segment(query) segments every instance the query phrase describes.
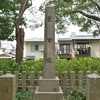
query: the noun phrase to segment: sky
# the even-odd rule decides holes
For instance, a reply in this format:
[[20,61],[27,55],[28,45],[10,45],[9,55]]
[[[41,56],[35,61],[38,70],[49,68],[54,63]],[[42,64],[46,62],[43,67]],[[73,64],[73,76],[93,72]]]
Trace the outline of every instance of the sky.
[[[43,38],[44,36],[44,26],[37,28],[33,30],[30,29],[32,28],[25,28],[25,39],[33,38],[37,37],[35,38]],[[39,6],[46,0],[32,0],[33,8],[34,6],[37,10],[39,7]],[[31,16],[28,15],[30,14],[26,15],[28,19],[32,19],[32,16],[34,19],[34,16],[31,15]],[[37,13],[37,17],[39,20],[40,16],[40,12]],[[45,20],[43,18],[45,17],[43,16],[42,20]],[[33,24],[34,26],[34,23],[30,23]],[[27,12],[28,11],[24,12],[27,13]],[[28,24],[29,24],[29,23],[28,22]]]
[[[27,39],[37,37],[41,37],[41,39],[44,35],[44,31],[43,27],[38,28],[40,29],[36,29],[33,31],[29,28],[24,28],[25,34],[25,39]],[[32,0],[32,3],[34,6],[35,7],[38,9],[38,7],[46,0]],[[16,41],[10,42],[6,41],[2,41],[2,43],[13,43],[11,44],[16,45]],[[28,16],[29,12],[28,14],[26,10],[25,12],[25,16],[26,14],[27,18],[30,18],[29,14]],[[12,33],[15,34],[15,31]],[[41,32],[41,33],[40,34],[40,32]],[[38,33],[39,33],[39,34],[38,35]]]
[[[34,38],[44,38],[44,24],[43,26],[36,29],[32,31],[30,28],[24,28],[25,34],[25,39]],[[79,27],[71,25],[70,27],[69,25],[68,31],[65,35],[65,36],[69,36],[72,32],[74,32],[78,34],[80,34],[79,29]],[[34,6],[37,10],[38,8],[38,7],[46,0],[32,0],[33,8]],[[30,20],[31,19],[35,17],[31,15],[30,15],[26,10],[25,13],[24,13],[26,17]],[[39,15],[36,17],[40,18],[40,12],[39,11],[37,15]],[[55,38],[56,37],[57,40],[58,35],[56,34]],[[42,20],[44,20],[45,15],[44,17],[43,15]],[[15,44],[15,41],[12,43]],[[61,36],[60,34],[59,36]],[[47,0],[47,1],[48,1],[49,0]],[[29,23],[28,22],[28,24],[29,24]]]
[[[26,28],[25,31],[25,39],[34,38],[43,38],[44,36],[44,26],[40,27],[36,29],[33,31],[29,28]],[[71,25],[68,29],[68,32],[65,34],[69,34],[68,35],[72,33],[73,32],[79,33],[79,28],[76,26]],[[38,9],[38,7],[46,0],[33,0],[33,7],[35,7]],[[27,15],[29,19],[30,17],[30,20],[32,16],[29,17],[29,13],[28,15]],[[43,18],[45,17],[43,16],[42,20],[45,20]],[[57,34],[56,37],[58,37]],[[26,11],[25,13],[27,13]],[[39,11],[38,13],[40,13]],[[34,6],[34,5],[35,5],[36,6]],[[39,15],[39,17],[40,17],[40,16]]]

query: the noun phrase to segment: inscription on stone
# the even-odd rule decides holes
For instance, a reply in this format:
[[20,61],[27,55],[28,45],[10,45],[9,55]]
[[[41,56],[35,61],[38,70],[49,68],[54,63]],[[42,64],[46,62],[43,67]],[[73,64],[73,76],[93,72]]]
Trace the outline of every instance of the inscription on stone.
[[49,63],[52,63],[52,58],[47,58],[47,62]]
[[48,22],[52,22],[52,15],[49,15],[47,18]]
[[55,93],[57,90],[57,88],[52,89],[54,90]]
[[50,38],[46,39],[49,41],[47,42],[51,42],[52,39]]
[[8,88],[6,87],[2,90],[6,93],[8,92]]

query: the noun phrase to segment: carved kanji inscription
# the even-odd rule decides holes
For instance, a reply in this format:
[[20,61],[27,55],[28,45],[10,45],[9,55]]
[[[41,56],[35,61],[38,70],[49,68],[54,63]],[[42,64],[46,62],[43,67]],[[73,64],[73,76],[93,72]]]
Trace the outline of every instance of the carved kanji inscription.
[[46,39],[49,41],[47,42],[51,42],[52,39],[50,38]]
[[47,58],[47,62],[49,63],[52,63],[52,58]]
[[48,22],[52,22],[52,15],[49,15],[47,18]]

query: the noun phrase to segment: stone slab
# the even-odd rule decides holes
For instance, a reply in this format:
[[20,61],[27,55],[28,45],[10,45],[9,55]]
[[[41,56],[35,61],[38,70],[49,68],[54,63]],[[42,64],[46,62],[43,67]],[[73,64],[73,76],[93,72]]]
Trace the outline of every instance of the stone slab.
[[59,92],[41,92],[39,91],[39,87],[36,88],[35,96],[35,100],[64,100],[63,96],[63,92],[62,91],[60,86],[59,88]]
[[86,87],[87,93],[86,100],[100,100],[100,76],[96,74],[89,74],[88,76],[87,74],[86,81]]
[[46,92],[58,92],[59,90],[59,79],[57,75],[55,78],[56,79],[44,79],[41,75],[39,78],[39,85],[38,83],[39,87],[39,91]]
[[16,90],[16,80],[15,75],[7,74],[6,74],[0,77],[0,100],[15,100]]

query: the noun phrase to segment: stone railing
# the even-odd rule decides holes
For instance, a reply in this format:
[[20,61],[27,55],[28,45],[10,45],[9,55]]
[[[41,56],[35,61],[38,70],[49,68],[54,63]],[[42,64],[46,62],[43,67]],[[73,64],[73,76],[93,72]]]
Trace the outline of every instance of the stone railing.
[[[95,73],[97,73],[96,71],[92,74],[90,74],[89,70],[84,76],[84,73],[80,71],[81,72],[76,73],[73,71],[69,72],[71,73],[64,72],[62,75],[60,80],[59,81],[61,87],[62,87],[64,94],[68,94],[70,91],[70,87],[75,87],[73,86],[81,87],[85,87],[87,91],[87,100],[99,100],[100,96],[100,76]],[[34,72],[31,72],[30,74],[30,78],[27,79],[27,74],[24,70],[22,73],[22,78],[20,79],[18,78],[19,74],[16,70],[14,73],[14,75],[10,74],[9,73],[11,72],[7,72],[7,74],[3,75],[3,73],[1,70],[0,75],[0,100],[2,97],[2,100],[8,100],[6,97],[8,96],[10,99],[11,100],[16,100],[12,98],[15,98],[15,91],[19,91],[17,90],[20,89],[24,91],[26,91],[28,89],[35,89],[35,88],[38,84],[38,79],[34,79]],[[39,74],[41,75],[41,71]],[[57,72],[56,74],[59,76]]]
[[[65,94],[69,91],[70,87],[75,87],[73,86],[81,87],[85,87],[86,83],[86,75],[90,73],[89,71],[85,73],[85,76],[84,73],[81,71],[80,71],[77,73],[76,73],[73,71],[69,72],[65,71],[64,73],[59,75],[56,71],[56,73],[57,77],[58,75],[60,79],[59,78],[59,83],[62,88],[63,88],[64,94]],[[18,92],[18,89],[22,89],[24,91],[30,88],[35,88],[38,84],[38,79],[35,79],[34,76],[34,72],[32,72],[34,71],[30,72],[30,75],[26,73],[28,72],[24,71],[22,71],[20,79],[19,76],[20,76],[18,71],[15,71],[14,74],[16,77],[16,89]],[[1,72],[0,70],[0,76],[4,75],[3,74],[2,70]],[[39,76],[43,73],[39,72],[38,75]],[[5,72],[8,73],[12,73],[9,71]],[[28,77],[26,76],[28,75]]]

